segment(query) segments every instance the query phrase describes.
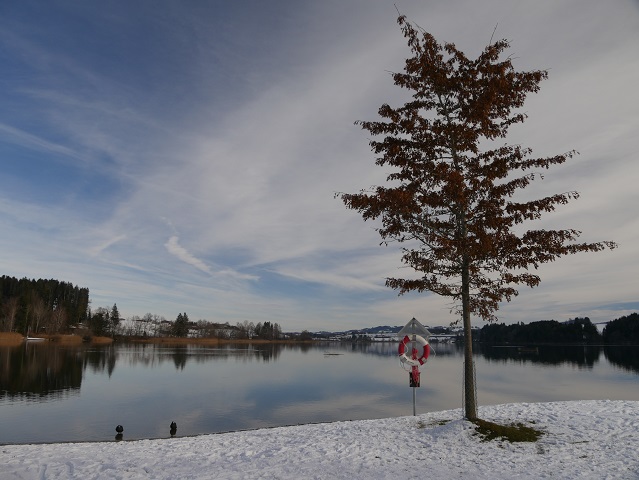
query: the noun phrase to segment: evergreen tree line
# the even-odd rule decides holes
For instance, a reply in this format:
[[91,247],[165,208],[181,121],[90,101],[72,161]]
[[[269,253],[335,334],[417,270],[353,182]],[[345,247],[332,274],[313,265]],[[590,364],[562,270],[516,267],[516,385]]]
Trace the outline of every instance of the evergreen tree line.
[[527,324],[521,323],[509,325],[501,324],[485,324],[480,331],[480,342],[491,344],[533,344],[556,343],[580,343],[595,344],[599,343],[616,344],[639,344],[639,314],[634,313],[628,316],[624,316],[609,322],[600,334],[595,326],[588,317],[574,319],[563,323],[553,320],[548,320],[533,322]]
[[3,275],[0,279],[0,331],[6,332],[15,331],[23,334],[32,333],[57,333],[65,331],[68,325],[76,324],[86,320],[89,302],[89,289],[79,287],[69,283],[51,279],[43,279],[33,280],[25,278],[20,279]]
[[86,326],[94,336],[114,336],[119,333],[118,329],[121,319],[116,303],[110,310],[101,306],[94,311],[88,310]]
[[254,339],[275,340],[282,339],[284,336],[280,325],[276,322],[272,323],[268,321],[263,323],[259,322],[255,324],[249,321],[238,322],[234,327],[227,323],[222,325],[218,324],[211,324],[217,338],[236,339]]
[[99,307],[94,310],[90,310],[89,289],[76,286],[70,283],[52,279],[46,280],[20,279],[3,275],[0,279],[0,332],[17,332],[23,335],[45,333],[50,334],[67,333],[72,330],[85,336],[158,337],[186,337],[240,339],[256,338],[274,340],[282,338],[282,330],[278,323],[265,322],[256,324],[247,321],[239,322],[235,326],[202,320],[191,322],[186,312],[178,314],[177,318],[172,322],[161,316],[150,313],[125,319],[121,317],[116,303],[111,308]]
[[639,313],[633,313],[629,315],[621,317],[607,324],[603,331],[603,338],[606,343],[613,344],[639,344]]

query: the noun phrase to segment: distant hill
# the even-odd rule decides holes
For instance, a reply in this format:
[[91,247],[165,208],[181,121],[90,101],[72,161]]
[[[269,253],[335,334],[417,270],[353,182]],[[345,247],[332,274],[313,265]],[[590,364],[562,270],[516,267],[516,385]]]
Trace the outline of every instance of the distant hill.
[[400,331],[402,327],[400,326],[378,326],[376,327],[370,327],[359,329],[353,329],[341,331],[321,331],[313,332],[313,335],[319,337],[339,336],[352,335],[352,334],[359,335],[373,335],[383,333],[387,333],[391,334],[396,333]]
[[[341,331],[321,331],[312,333],[316,337],[327,337],[357,335],[369,335],[367,336],[387,334],[388,335],[396,335],[404,326],[390,326],[386,325],[382,326],[371,327]],[[458,333],[458,329],[444,326],[426,326],[431,333],[437,335],[445,335]]]

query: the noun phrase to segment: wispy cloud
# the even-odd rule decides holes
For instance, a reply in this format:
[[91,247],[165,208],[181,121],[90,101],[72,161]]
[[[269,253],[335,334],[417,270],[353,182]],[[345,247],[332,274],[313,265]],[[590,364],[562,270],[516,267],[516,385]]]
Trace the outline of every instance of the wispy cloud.
[[[220,320],[279,321],[285,328],[318,329],[330,323],[354,326],[375,323],[403,323],[414,316],[430,324],[450,321],[448,302],[431,294],[398,296],[384,287],[385,277],[413,274],[400,266],[398,244],[381,248],[374,227],[333,197],[336,191],[353,192],[384,182],[388,171],[375,165],[366,134],[352,122],[375,119],[380,104],[406,101],[406,92],[394,87],[388,72],[400,70],[409,52],[395,21],[395,7],[384,0],[355,0],[347,5],[339,2],[296,2],[251,11],[237,3],[221,9],[158,2],[151,16],[144,5],[133,4],[104,17],[96,7],[84,7],[71,16],[54,2],[41,7],[61,22],[44,22],[25,13],[18,2],[0,20],[0,50],[6,87],[1,90],[0,130],[2,165],[0,176],[0,260],[6,270],[0,274],[56,277],[88,286],[97,305],[117,303],[124,315],[153,311],[170,316],[186,309],[190,316]],[[497,36],[513,40],[511,52],[518,68],[550,68],[550,77],[525,106],[530,119],[507,140],[532,147],[539,156],[577,148],[582,154],[571,164],[551,171],[528,192],[534,196],[576,189],[583,196],[535,225],[544,228],[565,227],[581,229],[589,242],[608,238],[621,244],[616,252],[564,259],[542,270],[542,286],[519,296],[502,310],[506,322],[565,316],[578,306],[606,315],[599,306],[631,301],[636,296],[635,273],[639,265],[639,227],[633,207],[639,200],[633,181],[638,175],[639,103],[630,101],[639,81],[639,65],[632,54],[639,49],[636,9],[611,8],[596,0],[571,0],[564,3],[454,0],[439,3],[404,0],[397,7],[441,41],[452,41],[472,56],[479,52],[498,24]],[[85,41],[86,25],[93,25],[92,42]],[[34,161],[26,170],[20,156]],[[579,21],[589,28],[573,28]]]
[[173,235],[165,244],[167,251],[182,261],[210,275],[212,274],[210,267],[201,260],[197,258],[179,244],[179,237]]
[[108,239],[102,243],[94,247],[89,250],[91,254],[95,256],[99,254],[111,246],[125,239],[126,239],[126,235],[123,234],[112,237]]
[[58,157],[69,157],[86,162],[87,158],[73,149],[63,145],[50,141],[38,136],[3,123],[0,123],[0,134],[4,141],[12,143],[33,150],[54,155]]

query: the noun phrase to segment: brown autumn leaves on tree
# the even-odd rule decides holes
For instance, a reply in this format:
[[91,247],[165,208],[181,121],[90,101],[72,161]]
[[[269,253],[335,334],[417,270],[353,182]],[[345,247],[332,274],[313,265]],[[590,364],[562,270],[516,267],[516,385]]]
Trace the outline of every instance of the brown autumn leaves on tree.
[[520,224],[532,221],[579,196],[577,192],[562,193],[535,200],[518,201],[516,194],[541,177],[540,171],[565,162],[574,155],[573,151],[546,158],[529,158],[532,149],[502,143],[510,126],[523,122],[527,116],[519,111],[528,93],[536,93],[547,72],[542,70],[515,72],[510,59],[500,59],[509,44],[505,39],[488,45],[477,59],[469,59],[451,43],[439,44],[432,35],[410,24],[403,15],[397,19],[413,56],[406,60],[404,72],[392,74],[394,84],[411,92],[412,100],[397,108],[384,104],[378,112],[382,120],[355,122],[375,138],[369,142],[378,166],[394,168],[387,178],[388,186],[376,186],[355,194],[338,193],[347,208],[357,210],[365,220],[382,219],[378,230],[385,244],[396,242],[402,244],[402,262],[420,274],[419,278],[387,278],[386,285],[402,293],[428,291],[452,299],[455,313],[461,316],[465,335],[464,391],[465,417],[472,420],[477,418],[477,413],[471,331],[471,315],[494,322],[500,302],[509,301],[518,294],[517,286],[536,287],[541,278],[530,270],[564,255],[616,247],[614,242],[578,243],[580,232],[576,230],[523,229]]

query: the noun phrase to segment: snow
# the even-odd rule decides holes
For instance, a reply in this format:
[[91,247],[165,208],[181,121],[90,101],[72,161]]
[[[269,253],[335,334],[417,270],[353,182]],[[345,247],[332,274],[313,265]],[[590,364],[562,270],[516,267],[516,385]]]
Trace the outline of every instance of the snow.
[[190,437],[118,442],[19,445],[0,445],[0,478],[4,480],[23,479],[231,479],[400,479],[434,478],[438,480],[455,479],[632,479],[639,478],[639,402],[598,400],[545,403],[521,403],[479,407],[479,417],[502,424],[520,422],[546,432],[536,443],[511,443],[504,441],[483,441],[474,432],[474,425],[464,420],[460,409],[394,418],[306,425]]

